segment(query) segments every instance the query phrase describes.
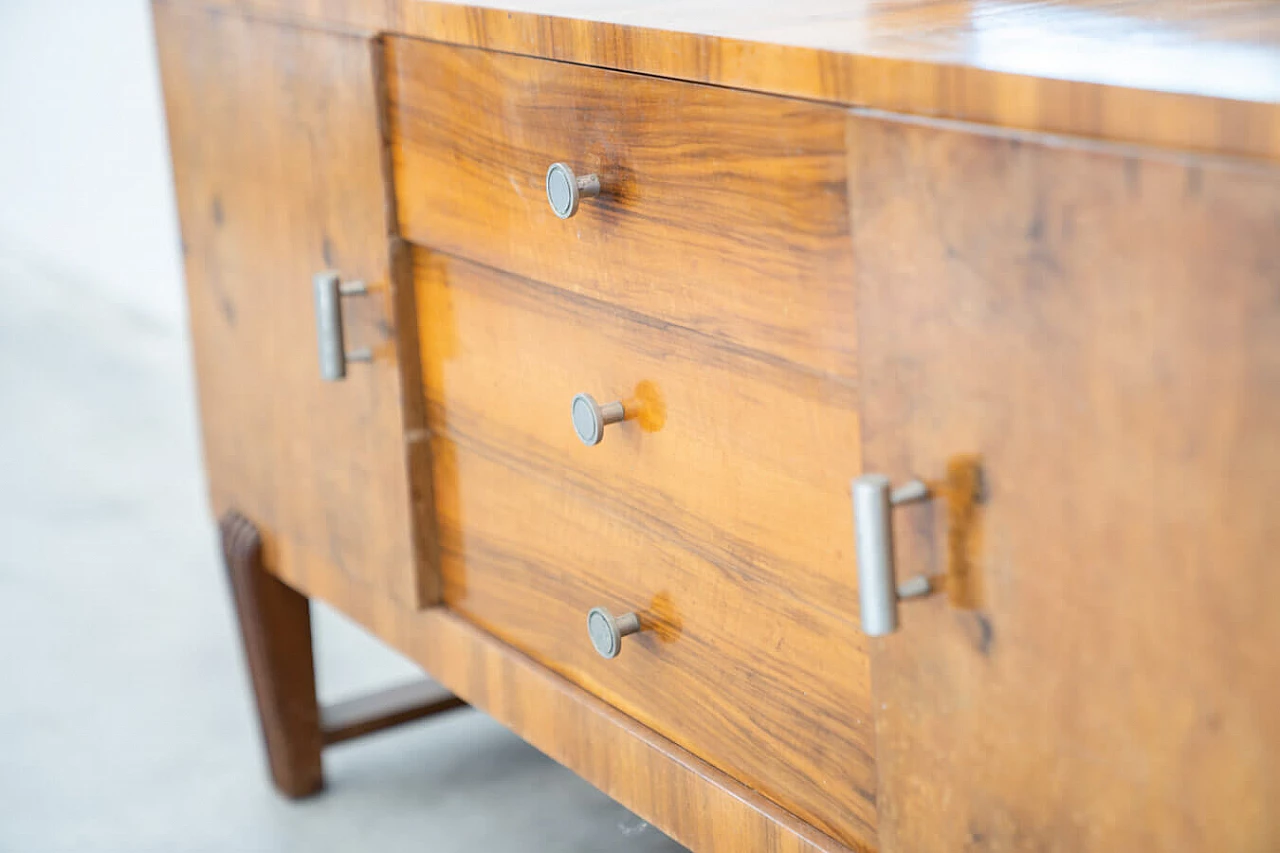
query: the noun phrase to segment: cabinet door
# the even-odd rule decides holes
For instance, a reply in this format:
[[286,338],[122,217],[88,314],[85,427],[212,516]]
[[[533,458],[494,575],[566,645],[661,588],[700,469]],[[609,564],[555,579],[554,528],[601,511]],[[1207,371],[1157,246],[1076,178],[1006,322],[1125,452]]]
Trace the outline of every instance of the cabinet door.
[[[1274,168],[1163,153],[1112,150],[857,117],[850,124],[850,211],[858,269],[864,468],[901,482],[914,474],[934,482],[938,500],[894,509],[898,580],[920,572],[936,576],[941,593],[902,603],[900,630],[872,642],[880,821],[884,851],[1256,851],[1280,849],[1280,566],[1280,178]],[[969,454],[981,459],[981,489],[962,488]]]
[[[413,482],[429,488],[430,478],[415,476],[427,453],[418,396],[413,332],[412,287],[398,288],[380,127],[377,41],[157,4],[155,16],[181,222],[206,458],[214,511],[238,510],[263,528],[269,568],[305,584],[311,565],[335,566],[357,581],[381,588],[411,607],[434,600],[437,586],[428,547],[428,495],[410,491]],[[372,362],[349,364],[345,380],[325,382],[319,370],[312,275],[327,269],[368,285],[369,293],[341,298],[347,349],[371,348]],[[397,336],[397,315],[411,320]]]

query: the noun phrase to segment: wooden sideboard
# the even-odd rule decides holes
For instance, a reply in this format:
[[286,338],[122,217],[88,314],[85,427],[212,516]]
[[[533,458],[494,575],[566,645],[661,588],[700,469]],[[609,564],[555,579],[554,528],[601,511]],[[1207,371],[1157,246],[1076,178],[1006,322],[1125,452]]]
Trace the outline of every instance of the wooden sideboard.
[[[1280,201],[1280,8],[1264,3],[797,2],[747,11],[726,3],[520,2],[511,10],[408,0],[157,0],[153,3],[177,189],[208,474],[274,781],[290,797],[320,789],[324,745],[470,702],[695,851],[1270,851],[1280,846],[1280,585]],[[316,704],[308,599],[326,600],[420,664],[450,695],[411,687],[331,709]]]

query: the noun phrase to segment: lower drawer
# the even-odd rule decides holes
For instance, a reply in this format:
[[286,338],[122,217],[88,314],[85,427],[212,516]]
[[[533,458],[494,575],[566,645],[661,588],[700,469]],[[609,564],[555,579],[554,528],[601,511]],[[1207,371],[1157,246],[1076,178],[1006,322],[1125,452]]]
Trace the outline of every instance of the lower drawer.
[[[836,837],[854,844],[874,838],[874,779],[867,656],[856,618],[856,584],[847,482],[857,466],[856,394],[845,382],[789,369],[584,297],[462,261],[417,251],[415,281],[431,432],[445,602],[449,607]],[[625,402],[628,420],[606,427],[601,444],[585,447],[572,429],[571,400],[580,391]],[[593,607],[638,615],[642,631],[623,639],[620,656],[605,660],[593,649],[585,626]]]

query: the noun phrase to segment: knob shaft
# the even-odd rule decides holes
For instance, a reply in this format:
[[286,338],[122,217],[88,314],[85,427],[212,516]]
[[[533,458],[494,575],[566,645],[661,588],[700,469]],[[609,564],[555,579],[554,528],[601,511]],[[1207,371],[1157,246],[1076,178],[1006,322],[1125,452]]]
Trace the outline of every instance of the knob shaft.
[[621,650],[621,642],[623,637],[636,633],[641,629],[638,616],[633,611],[615,618],[608,610],[602,607],[596,607],[589,611],[587,619],[588,634],[594,648],[603,658],[610,659],[617,657]]
[[625,409],[623,403],[617,401],[601,405],[590,394],[582,393],[573,398],[571,411],[574,430],[582,442],[588,446],[594,446],[602,440],[605,426],[625,420]]
[[549,203],[555,215],[562,219],[567,219],[573,216],[578,210],[580,199],[584,197],[595,197],[600,194],[601,186],[598,176],[594,174],[577,177],[571,167],[564,163],[554,163],[548,169],[545,180],[546,192]]

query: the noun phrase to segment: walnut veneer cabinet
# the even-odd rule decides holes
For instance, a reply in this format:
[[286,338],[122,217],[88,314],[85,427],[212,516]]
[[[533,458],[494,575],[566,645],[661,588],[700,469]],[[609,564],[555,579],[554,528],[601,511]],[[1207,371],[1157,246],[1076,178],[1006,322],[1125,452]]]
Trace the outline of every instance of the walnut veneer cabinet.
[[[618,3],[517,0],[516,11],[408,0],[157,0],[154,8],[180,211],[207,467],[274,781],[290,797],[320,789],[323,745],[469,702],[696,851],[1280,851],[1280,8],[1266,3],[1054,2]],[[316,706],[308,599],[326,600],[420,663],[449,694],[413,685],[327,709]]]

